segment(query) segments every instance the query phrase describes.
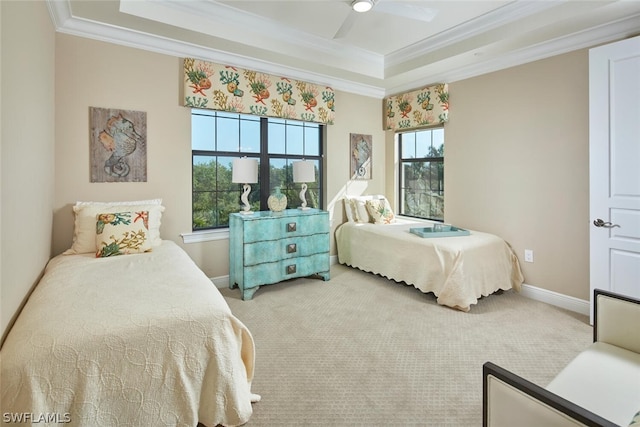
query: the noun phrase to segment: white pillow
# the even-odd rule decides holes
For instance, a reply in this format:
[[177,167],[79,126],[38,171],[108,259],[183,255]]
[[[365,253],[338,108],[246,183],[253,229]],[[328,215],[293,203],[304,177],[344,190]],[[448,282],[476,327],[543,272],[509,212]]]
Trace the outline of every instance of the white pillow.
[[362,196],[344,196],[344,204],[348,222],[367,223],[374,222],[367,208],[366,203],[369,200],[387,200],[385,196],[381,195],[366,195]]
[[355,197],[351,199],[351,201],[355,214],[356,222],[363,223],[367,223],[372,222],[368,212],[366,208],[366,203],[367,197]]
[[152,199],[148,200],[115,202],[85,202],[79,201],[73,207],[75,218],[74,233],[72,247],[63,253],[68,254],[95,253],[96,249],[96,215],[102,213],[114,213],[123,211],[123,208],[129,211],[149,211],[149,242],[152,247],[161,245],[162,241],[160,235],[161,218],[165,208],[161,204],[163,199]]
[[343,204],[345,211],[346,217],[348,222],[356,222],[356,219],[355,214],[356,216],[351,198],[347,197],[343,197]]

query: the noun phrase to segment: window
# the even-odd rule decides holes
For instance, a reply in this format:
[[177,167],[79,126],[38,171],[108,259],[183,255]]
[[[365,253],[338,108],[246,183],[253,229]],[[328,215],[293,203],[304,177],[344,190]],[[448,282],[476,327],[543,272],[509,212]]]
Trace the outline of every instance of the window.
[[233,158],[244,157],[257,158],[259,165],[258,184],[251,184],[250,204],[252,210],[267,210],[267,199],[279,186],[288,199],[288,208],[295,208],[301,205],[299,195],[301,184],[293,183],[292,162],[301,159],[316,162],[316,182],[307,183],[308,187],[306,194],[307,206],[317,208],[322,206],[321,169],[324,124],[269,118],[210,110],[192,109],[192,230],[201,230],[228,227],[229,214],[241,210],[240,196],[242,184],[231,183]]
[[399,175],[399,204],[400,214],[415,217],[443,221],[444,217],[444,127],[399,133],[399,156],[400,162]]

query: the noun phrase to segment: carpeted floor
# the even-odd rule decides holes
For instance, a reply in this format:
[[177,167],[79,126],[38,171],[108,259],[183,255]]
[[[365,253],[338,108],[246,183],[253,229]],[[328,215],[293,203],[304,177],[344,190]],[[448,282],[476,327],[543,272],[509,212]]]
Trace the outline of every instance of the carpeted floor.
[[544,386],[574,357],[592,341],[592,330],[587,317],[526,298],[512,291],[504,292],[483,298],[466,313],[437,305],[433,294],[424,294],[412,287],[341,265],[333,265],[329,282],[314,278],[298,279],[260,288],[251,301],[241,301],[239,289],[221,289],[233,312],[252,332],[256,345],[256,370],[252,391],[262,395],[262,401],[253,405],[254,413],[247,426],[482,426],[482,363],[492,361],[540,385]]

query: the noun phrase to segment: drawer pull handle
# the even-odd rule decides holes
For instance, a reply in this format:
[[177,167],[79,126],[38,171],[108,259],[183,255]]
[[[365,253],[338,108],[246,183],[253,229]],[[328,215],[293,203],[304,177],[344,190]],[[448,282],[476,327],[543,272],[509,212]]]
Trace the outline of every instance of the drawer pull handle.
[[288,244],[287,247],[287,253],[295,253],[297,250],[297,246],[294,242],[294,244]]
[[296,266],[295,264],[293,265],[288,265],[286,268],[286,273],[288,274],[292,274],[296,273]]
[[287,224],[287,232],[295,232],[297,229],[297,224],[294,222]]

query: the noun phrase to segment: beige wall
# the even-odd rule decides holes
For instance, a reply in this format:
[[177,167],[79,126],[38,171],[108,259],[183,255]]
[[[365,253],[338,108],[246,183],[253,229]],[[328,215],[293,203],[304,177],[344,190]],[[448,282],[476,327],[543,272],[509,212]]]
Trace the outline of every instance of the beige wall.
[[[180,106],[181,62],[178,58],[67,35],[57,34],[56,39],[56,182],[54,224],[54,253],[59,253],[70,247],[73,228],[72,204],[79,200],[129,200],[161,197],[166,208],[161,229],[163,238],[176,241],[184,248],[209,277],[228,276],[228,240],[183,244],[180,234],[191,232],[191,171],[190,110]],[[337,197],[345,192],[382,192],[385,178],[384,167],[384,135],[379,121],[380,101],[373,98],[338,92],[336,96],[336,125],[328,126],[325,168],[327,208],[331,211],[333,227],[342,222],[342,205],[336,203]],[[90,183],[88,113],[90,106],[143,111],[147,112],[148,181],[144,183]],[[374,179],[365,183],[349,184],[349,132],[372,134],[374,138]]]
[[0,2],[1,24],[1,113],[0,117],[1,139],[0,164],[1,180],[0,237],[0,315],[2,336],[29,291],[38,280],[51,254],[54,165],[54,31],[45,2]]
[[[37,2],[2,2],[2,166],[1,253],[2,326],[3,330],[28,289],[35,283],[50,255],[56,255],[70,246],[73,226],[72,204],[77,200],[124,200],[163,197],[166,208],[162,228],[163,237],[180,243],[210,278],[228,275],[228,241],[183,244],[179,234],[191,231],[191,171],[189,110],[180,106],[181,63],[178,58],[62,34],[54,34],[44,4]],[[588,300],[588,75],[587,50],[580,51],[451,84],[451,119],[446,128],[446,220],[460,226],[497,233],[511,243],[521,259],[524,248],[534,249],[535,263],[522,263],[527,284]],[[341,195],[385,193],[393,200],[396,186],[393,133],[381,131],[381,100],[338,91],[336,124],[328,127],[325,168],[327,209],[331,212],[333,230],[343,219]],[[147,111],[148,126],[148,183],[89,183],[89,106]],[[373,135],[373,180],[349,181],[349,134],[353,132]]]
[[589,104],[588,91],[588,50],[584,49],[517,67],[450,84],[450,122],[446,125],[445,170],[445,220],[457,225],[498,234],[510,243],[522,262],[525,248],[534,250],[534,263],[521,262],[526,284],[589,301],[589,189],[588,152],[589,146],[588,123]]

